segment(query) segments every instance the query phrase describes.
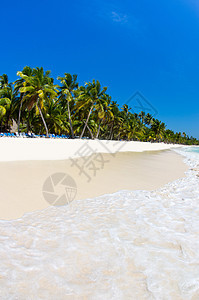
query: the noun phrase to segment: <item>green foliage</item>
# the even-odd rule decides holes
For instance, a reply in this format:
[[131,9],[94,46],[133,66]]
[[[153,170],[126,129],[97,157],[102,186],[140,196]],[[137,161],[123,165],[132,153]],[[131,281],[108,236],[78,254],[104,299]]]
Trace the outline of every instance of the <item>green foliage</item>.
[[97,138],[117,140],[128,140],[173,143],[192,145],[199,145],[199,141],[193,137],[189,137],[186,133],[175,132],[166,128],[166,124],[157,119],[148,113],[142,111],[138,114],[131,112],[131,108],[125,104],[120,109],[116,101],[113,101],[107,93],[107,87],[101,87],[100,81],[96,80],[89,82],[82,86],[79,86],[76,74],[72,75],[68,73],[58,77],[59,85],[55,85],[52,77],[50,77],[50,71],[44,71],[43,68],[32,68],[26,65],[23,70],[17,72],[18,79],[13,83],[9,83],[8,77],[5,73],[0,78],[0,131],[9,131],[14,119],[18,124],[18,131],[31,131],[37,134],[50,133],[70,135],[73,139],[76,135],[81,138],[85,136],[92,138]]

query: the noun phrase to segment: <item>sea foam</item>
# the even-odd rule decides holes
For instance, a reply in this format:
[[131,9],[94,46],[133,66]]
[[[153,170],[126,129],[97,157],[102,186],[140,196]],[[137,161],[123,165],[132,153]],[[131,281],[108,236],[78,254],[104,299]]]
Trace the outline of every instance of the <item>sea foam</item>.
[[121,191],[117,193],[83,201],[75,201],[68,206],[58,207],[50,207],[45,210],[27,214],[20,219],[12,221],[0,221],[0,299],[16,300],[39,299],[57,300],[64,299],[164,299],[199,299],[199,153],[184,150],[179,150],[190,168],[186,173],[186,177],[170,183],[158,190],[152,192],[146,191]]

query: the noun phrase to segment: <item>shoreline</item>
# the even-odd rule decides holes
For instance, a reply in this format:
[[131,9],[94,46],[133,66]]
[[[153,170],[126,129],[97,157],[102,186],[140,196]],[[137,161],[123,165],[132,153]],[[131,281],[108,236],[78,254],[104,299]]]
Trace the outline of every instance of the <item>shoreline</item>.
[[[152,292],[155,299],[163,297],[181,299],[183,294],[185,298],[198,298],[198,291],[192,283],[195,282],[198,258],[198,192],[199,184],[197,176],[199,169],[199,157],[194,159],[195,155],[180,151],[183,155],[176,155],[179,159],[183,157],[189,168],[185,177],[174,181],[155,191],[124,191],[78,202],[76,206],[49,207],[48,209],[27,213],[20,219],[8,221],[1,221],[1,262],[2,274],[1,278],[2,294],[8,296],[8,288],[15,297],[28,298],[30,294],[37,298],[41,296],[47,299],[65,295],[83,298],[88,297],[96,298],[96,293],[101,293],[103,287],[103,296],[108,295],[110,299],[115,297],[114,289],[116,285],[124,298],[128,298],[135,294],[138,299],[151,298]],[[163,151],[154,153],[165,155],[167,151]],[[157,289],[154,289],[154,282],[158,282]],[[99,275],[96,281],[96,269]],[[142,157],[147,153],[141,153]],[[174,150],[168,152],[173,154]],[[25,162],[14,162],[20,164]]]
[[[20,218],[26,213],[45,209],[51,205],[47,202],[42,193],[43,186],[46,179],[53,174],[62,173],[66,173],[76,180],[77,188],[77,194],[74,200],[79,200],[92,199],[107,194],[113,194],[122,190],[127,190],[131,191],[140,190],[146,190],[150,191],[159,189],[166,184],[174,181],[185,176],[185,172],[189,169],[183,162],[183,157],[174,151],[167,150],[161,151],[157,151],[135,152],[124,152],[118,153],[114,156],[110,154],[103,154],[104,160],[109,162],[94,177],[93,175],[91,182],[87,182],[87,178],[83,175],[79,176],[79,169],[71,166],[71,160],[39,161],[18,161],[0,162],[1,199],[0,204],[0,220],[10,220]],[[77,160],[81,162],[85,161],[85,156]]]
[[[199,158],[195,160],[195,155],[180,151],[165,150],[165,151],[151,151],[139,153],[119,153],[114,157],[109,154],[104,154],[113,158],[114,163],[121,156],[122,165],[131,169],[128,158],[125,163],[124,156],[137,157],[142,159],[135,160],[138,171],[154,170],[154,174],[149,173],[149,179],[155,175],[158,180],[164,178],[167,168],[168,176],[176,176],[176,169],[179,173],[179,177],[153,190],[123,190],[90,199],[78,200],[68,205],[56,207],[50,206],[42,209],[31,211],[26,211],[22,217],[1,219],[1,238],[2,292],[6,296],[8,288],[12,289],[14,296],[27,298],[30,293],[36,298],[41,295],[41,290],[45,292],[45,298],[67,295],[83,297],[96,296],[96,292],[104,288],[106,294],[114,298],[114,293],[110,294],[111,289],[117,284],[126,299],[134,293],[139,298],[151,298],[151,290],[157,299],[166,295],[171,298],[181,298],[183,294],[188,299],[190,295],[190,284],[186,289],[179,290],[180,285],[185,286],[190,279],[195,281],[198,257],[198,187]],[[0,166],[10,166],[13,172],[13,166],[30,164],[29,168],[33,171],[35,164],[51,167],[55,164],[61,165],[63,161],[18,161],[14,162],[1,162]],[[162,287],[161,291],[152,289],[154,280]],[[193,285],[192,296],[197,298],[198,294]],[[115,177],[115,170],[109,161],[110,168]],[[10,286],[8,279],[12,277],[15,274]],[[100,277],[96,280],[96,269],[99,273]],[[114,281],[109,282],[110,274]],[[132,175],[135,179],[135,167]],[[63,279],[67,284],[63,287]],[[150,286],[151,278],[151,273],[153,281]],[[186,173],[182,169],[186,166]],[[56,284],[52,284],[56,277]],[[144,168],[139,165],[141,161]],[[113,165],[118,168],[118,163]],[[121,267],[121,262],[126,265]],[[72,287],[70,292],[68,286]],[[13,195],[17,193],[13,190]],[[147,290],[145,284],[147,280]]]

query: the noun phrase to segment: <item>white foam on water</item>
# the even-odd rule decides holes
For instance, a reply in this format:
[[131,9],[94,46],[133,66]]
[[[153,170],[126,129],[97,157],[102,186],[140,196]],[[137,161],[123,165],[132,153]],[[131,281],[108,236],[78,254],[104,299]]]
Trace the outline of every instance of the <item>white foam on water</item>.
[[69,299],[156,299],[199,299],[199,176],[199,154],[181,151],[190,167],[185,177],[169,184],[156,191],[122,191],[117,193],[83,201],[75,201],[67,206],[59,207],[50,207],[45,210],[27,214],[20,219],[12,221],[0,221],[0,299],[18,300],[37,299],[48,299],[52,300]]

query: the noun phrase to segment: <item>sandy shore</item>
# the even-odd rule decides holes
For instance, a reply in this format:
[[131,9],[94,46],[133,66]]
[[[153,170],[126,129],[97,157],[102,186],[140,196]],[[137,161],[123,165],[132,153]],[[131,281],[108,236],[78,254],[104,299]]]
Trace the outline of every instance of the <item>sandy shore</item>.
[[[54,174],[61,173],[70,175],[76,183],[77,189],[77,193],[73,202],[77,199],[86,199],[109,193],[113,193],[122,190],[153,190],[158,188],[169,182],[184,176],[184,172],[187,170],[187,166],[183,163],[181,156],[172,151],[165,151],[131,152],[118,153],[114,156],[110,154],[104,154],[98,157],[98,161],[96,161],[94,156],[80,158],[73,161],[69,160],[23,161],[8,161],[0,162],[0,183],[0,193],[1,197],[0,202],[0,219],[13,219],[21,217],[24,213],[47,208],[50,205],[42,191],[44,190],[44,183]],[[76,164],[82,165],[89,161],[91,162],[90,167],[84,167],[84,171],[80,175],[80,171]],[[8,157],[1,154],[1,159],[21,157],[15,153],[16,148],[12,147],[13,154]],[[94,161],[98,169],[95,173],[91,166]],[[56,188],[52,193],[63,193],[63,191]],[[32,148],[31,155],[35,158],[39,156],[39,151],[36,156]],[[30,156],[30,153],[23,153],[25,157]],[[146,147],[152,147],[157,146],[152,144]],[[48,154],[53,150],[50,148]],[[102,166],[102,159],[104,162]],[[27,143],[25,142],[27,148]]]
[[[24,212],[48,206],[44,199],[42,193],[43,184],[49,176],[55,172],[68,172],[76,181],[78,189],[78,194],[87,197],[98,193],[111,192],[120,189],[139,189],[135,191],[124,191],[91,199],[74,201],[68,205],[59,207],[51,207],[28,214],[19,219],[10,221],[0,221],[0,263],[1,267],[0,280],[1,299],[40,299],[132,299],[132,294],[135,299],[198,299],[199,294],[197,282],[198,274],[199,249],[198,232],[198,199],[199,183],[198,179],[199,161],[195,153],[182,152],[190,169],[182,179],[172,182],[160,189],[151,191],[144,191],[140,189],[154,189],[166,182],[182,176],[185,169],[181,156],[172,151],[149,152],[135,153],[130,152],[120,153],[115,156],[105,154],[103,159],[108,160],[103,169],[99,171],[89,184],[85,182],[86,177],[80,174],[76,168],[69,169],[69,162],[65,160],[49,161],[27,161],[1,162],[1,182],[0,186],[1,204],[0,211],[2,216],[8,219]],[[85,156],[82,161],[88,161]]]
[[131,142],[102,141],[100,140],[81,140],[77,139],[73,140],[61,139],[46,139],[42,138],[38,139],[16,138],[0,138],[0,161],[8,161],[31,160],[62,160],[67,159],[71,157],[75,158],[76,157],[86,156],[90,155],[95,152],[102,153],[129,152],[134,152],[153,151],[164,150],[173,148],[182,147],[179,145],[168,144],[160,143],[138,142],[131,141]]

